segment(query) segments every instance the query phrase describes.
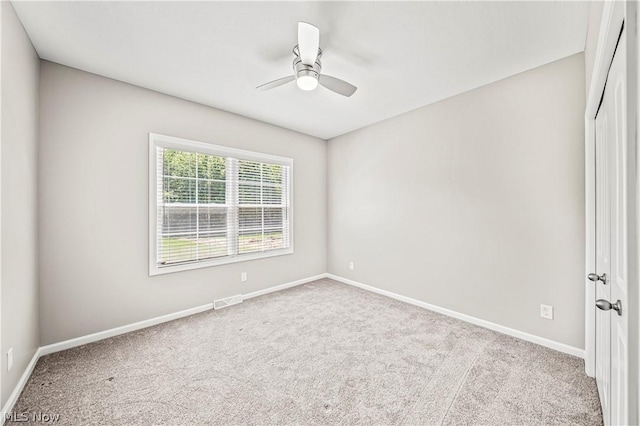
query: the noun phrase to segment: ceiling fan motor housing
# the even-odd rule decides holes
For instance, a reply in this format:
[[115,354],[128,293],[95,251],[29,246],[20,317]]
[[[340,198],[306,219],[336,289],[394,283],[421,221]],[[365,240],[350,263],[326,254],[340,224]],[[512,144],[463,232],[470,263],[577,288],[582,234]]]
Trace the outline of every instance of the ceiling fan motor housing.
[[314,78],[318,81],[321,71],[322,66],[320,59],[322,54],[322,50],[318,48],[318,54],[314,64],[312,65],[307,65],[303,63],[299,55],[298,46],[294,47],[294,56],[293,65],[294,73],[297,79],[304,76],[309,76]]

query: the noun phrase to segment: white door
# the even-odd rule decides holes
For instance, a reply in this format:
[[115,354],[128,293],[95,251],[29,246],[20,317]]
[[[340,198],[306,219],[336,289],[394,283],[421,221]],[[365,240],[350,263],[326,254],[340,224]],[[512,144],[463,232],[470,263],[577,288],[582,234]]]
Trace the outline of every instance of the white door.
[[[610,171],[608,158],[610,157],[609,146],[606,142],[609,128],[608,123],[608,116],[601,108],[596,117],[596,250],[596,267],[597,275],[595,279],[596,291],[596,299],[610,300],[610,282],[611,220]],[[610,315],[603,311],[596,310],[596,378],[605,424],[609,424],[610,374]],[[593,276],[588,277],[593,280]]]
[[627,173],[626,112],[626,50],[624,34],[622,34],[609,72],[601,106],[596,117],[596,266],[598,276],[590,276],[596,283],[596,378],[602,406],[605,424],[623,425],[628,423],[627,403],[628,395],[627,324],[628,314],[625,309],[627,302],[627,189],[626,185]]

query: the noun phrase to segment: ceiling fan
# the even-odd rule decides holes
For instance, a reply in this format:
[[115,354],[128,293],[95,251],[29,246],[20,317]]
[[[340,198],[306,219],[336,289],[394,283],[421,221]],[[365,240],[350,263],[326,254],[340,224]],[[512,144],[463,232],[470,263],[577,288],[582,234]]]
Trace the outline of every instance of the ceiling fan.
[[325,74],[321,74],[322,65],[320,60],[322,55],[322,51],[319,46],[319,29],[313,25],[303,22],[298,22],[298,44],[293,49],[294,58],[293,63],[294,75],[281,78],[261,85],[256,88],[264,91],[272,89],[296,80],[298,87],[303,90],[308,91],[314,90],[319,84],[330,90],[343,96],[350,97],[358,88],[343,80]]

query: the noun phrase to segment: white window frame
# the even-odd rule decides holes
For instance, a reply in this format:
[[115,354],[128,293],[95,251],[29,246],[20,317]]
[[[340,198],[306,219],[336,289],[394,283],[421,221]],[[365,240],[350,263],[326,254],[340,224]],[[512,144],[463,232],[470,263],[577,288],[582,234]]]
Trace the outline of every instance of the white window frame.
[[[217,145],[204,142],[190,140],[154,133],[149,133],[149,252],[149,275],[151,276],[209,267],[291,254],[294,252],[293,199],[294,188],[293,169],[293,159],[289,158]],[[158,225],[157,206],[158,194],[157,173],[157,147],[161,148],[192,151],[223,157],[230,157],[238,159],[280,165],[289,167],[289,193],[288,224],[284,225],[289,227],[289,244],[288,248],[269,250],[264,252],[243,254],[235,256],[228,256],[207,260],[202,260],[158,267],[157,261],[158,249],[158,237],[157,233]]]

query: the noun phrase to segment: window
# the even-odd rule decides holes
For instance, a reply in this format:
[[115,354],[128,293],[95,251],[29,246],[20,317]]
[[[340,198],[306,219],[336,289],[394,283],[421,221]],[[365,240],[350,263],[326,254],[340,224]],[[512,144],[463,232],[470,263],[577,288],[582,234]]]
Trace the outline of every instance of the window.
[[172,272],[252,259],[292,253],[291,187],[292,159],[246,151],[150,133],[150,275]]

